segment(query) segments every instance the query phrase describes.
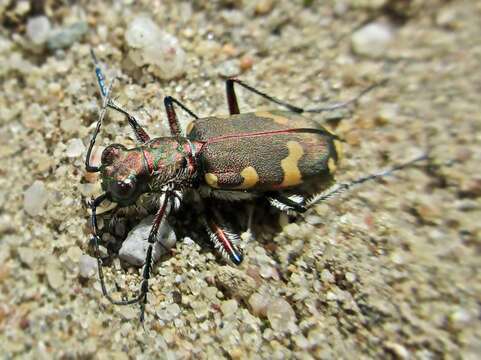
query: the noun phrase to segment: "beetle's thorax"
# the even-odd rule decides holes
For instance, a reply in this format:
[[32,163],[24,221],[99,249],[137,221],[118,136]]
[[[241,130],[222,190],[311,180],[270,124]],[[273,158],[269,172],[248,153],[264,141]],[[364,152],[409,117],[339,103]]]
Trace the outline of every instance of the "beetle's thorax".
[[151,191],[156,191],[168,182],[175,182],[180,185],[193,182],[197,172],[197,166],[195,156],[197,146],[191,143],[187,138],[162,137],[154,139],[140,148],[143,153],[146,165],[151,176],[149,184]]

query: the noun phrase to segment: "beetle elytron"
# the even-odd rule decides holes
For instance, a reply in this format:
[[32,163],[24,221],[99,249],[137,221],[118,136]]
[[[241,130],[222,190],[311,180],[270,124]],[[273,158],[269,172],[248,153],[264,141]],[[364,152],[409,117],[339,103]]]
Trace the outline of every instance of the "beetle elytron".
[[[103,101],[103,107],[87,152],[85,164],[87,172],[100,172],[104,193],[91,202],[93,238],[97,254],[99,273],[103,294],[114,304],[123,305],[140,303],[141,309],[140,321],[143,321],[152,261],[153,246],[161,223],[180,200],[184,191],[197,191],[204,204],[204,225],[214,246],[234,264],[241,264],[242,255],[237,246],[239,238],[222,223],[221,215],[212,203],[224,200],[241,200],[264,196],[271,205],[283,211],[294,212],[303,212],[311,205],[359,183],[383,176],[425,158],[420,157],[383,173],[366,176],[350,183],[336,184],[324,192],[307,199],[291,191],[306,180],[320,178],[331,173],[339,159],[336,144],[339,139],[314,121],[299,116],[304,112],[318,113],[344,107],[354,102],[374,86],[369,87],[352,100],[327,107],[306,110],[286,103],[261,92],[236,79],[226,79],[227,100],[230,115],[200,118],[177,100],[167,95],[164,100],[171,136],[152,139],[131,114],[110,98],[111,86],[107,90],[104,77],[92,52],[98,82]],[[99,240],[96,213],[96,209],[105,198],[122,206],[132,206],[142,193],[160,193],[160,202],[149,236],[142,282],[138,296],[132,299],[119,301],[113,299],[106,290],[98,247]],[[108,145],[103,151],[100,166],[91,166],[90,155],[108,107],[125,115],[137,138],[138,146],[130,150],[119,144]],[[235,83],[288,110],[240,114],[234,87]],[[173,105],[179,106],[194,118],[183,135]]]

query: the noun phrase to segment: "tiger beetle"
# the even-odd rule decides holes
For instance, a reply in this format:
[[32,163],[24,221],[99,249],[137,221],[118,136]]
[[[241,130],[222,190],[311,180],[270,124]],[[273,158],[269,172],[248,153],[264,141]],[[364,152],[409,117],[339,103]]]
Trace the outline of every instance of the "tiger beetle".
[[[300,185],[310,180],[321,180],[332,174],[339,159],[338,145],[340,139],[313,120],[302,117],[302,113],[320,113],[346,107],[374,88],[377,84],[370,86],[351,100],[323,107],[306,109],[286,103],[258,90],[235,78],[230,78],[225,81],[229,115],[199,117],[178,100],[168,95],[164,100],[171,136],[151,138],[132,114],[111,98],[112,82],[108,88],[96,57],[92,50],[92,56],[103,105],[86,156],[85,163],[87,172],[100,172],[102,185],[104,193],[90,202],[92,230],[92,239],[97,257],[99,277],[103,294],[110,302],[117,305],[140,304],[140,321],[143,322],[153,258],[153,246],[157,240],[157,234],[160,226],[170,212],[175,210],[187,191],[196,191],[203,203],[202,221],[210,240],[223,256],[237,266],[242,262],[243,256],[238,246],[240,238],[222,219],[222,212],[215,206],[217,202],[263,198],[273,207],[289,213],[302,213],[314,204],[327,199],[358,184],[386,176],[427,158],[423,155],[386,171],[365,176],[348,183],[327,184],[322,192],[309,197],[296,192]],[[114,300],[109,293],[105,284],[99,248],[99,231],[97,223],[96,209],[106,199],[116,203],[122,208],[134,205],[139,196],[145,193],[159,194],[159,204],[149,236],[140,289],[136,297],[124,300]],[[100,167],[91,165],[90,157],[105,114],[109,108],[119,112],[125,116],[135,135],[138,145],[130,150],[120,144],[109,145],[102,151]],[[240,113],[234,85],[240,86],[287,110]],[[176,104],[193,118],[184,134],[181,130],[175,109]]]

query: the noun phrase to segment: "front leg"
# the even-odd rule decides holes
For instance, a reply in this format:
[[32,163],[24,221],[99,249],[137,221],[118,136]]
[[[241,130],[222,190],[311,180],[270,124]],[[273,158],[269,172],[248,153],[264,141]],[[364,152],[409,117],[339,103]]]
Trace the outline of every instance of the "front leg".
[[159,228],[163,220],[166,218],[168,210],[170,206],[169,204],[171,201],[171,196],[170,192],[166,192],[161,205],[155,216],[149,235],[148,239],[149,245],[146,253],[146,257],[143,272],[143,278],[142,282],[139,296],[140,300],[140,322],[143,323],[144,319],[146,303],[147,303],[147,294],[149,290],[149,281],[151,272],[153,256],[153,246],[157,240],[157,236]]

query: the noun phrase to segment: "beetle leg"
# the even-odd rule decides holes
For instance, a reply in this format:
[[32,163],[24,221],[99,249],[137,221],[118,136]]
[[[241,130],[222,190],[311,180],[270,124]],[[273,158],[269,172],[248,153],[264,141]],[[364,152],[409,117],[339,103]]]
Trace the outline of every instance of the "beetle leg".
[[175,111],[174,104],[178,105],[180,107],[195,119],[198,119],[198,116],[189,109],[178,100],[170,96],[166,96],[164,99],[164,103],[168,119],[171,135],[179,137],[182,136],[181,134],[179,122]]
[[282,211],[289,213],[295,212],[302,213],[306,211],[307,209],[305,205],[306,201],[304,197],[300,195],[295,194],[291,195],[284,195],[278,192],[276,193],[268,194],[267,199],[271,205],[277,208]]
[[126,116],[129,123],[129,124],[134,132],[135,135],[137,140],[138,141],[142,144],[147,142],[150,140],[150,136],[148,134],[138,122],[134,116],[130,114],[127,110],[123,109],[122,107],[112,100],[110,100],[107,105],[108,107],[117,111],[121,113]]
[[306,208],[308,208],[315,204],[329,199],[343,192],[344,192],[357,185],[359,185],[365,182],[382,178],[391,175],[395,172],[414,165],[415,163],[426,160],[430,160],[428,154],[424,154],[411,160],[401,164],[395,166],[389,169],[376,173],[367,175],[346,183],[336,183],[324,191],[314,195],[306,201]]
[[293,112],[300,113],[308,112],[317,113],[334,110],[345,107],[358,101],[360,97],[361,97],[376,87],[385,83],[386,82],[377,83],[370,86],[361,91],[358,95],[353,98],[346,101],[318,108],[306,109],[285,102],[258,90],[238,79],[232,78],[226,80],[226,88],[228,105],[230,114],[239,114],[239,109],[237,99],[234,88],[234,83],[236,83],[248,90],[272,102],[284,107]]
[[99,246],[99,242],[100,238],[98,234],[99,233],[98,229],[96,213],[96,209],[106,198],[106,193],[98,197],[92,201],[90,205],[91,211],[92,238],[94,244],[96,259],[97,259],[98,273],[103,295],[112,303],[116,305],[127,305],[136,303],[140,301],[142,297],[142,294],[140,294],[136,297],[129,300],[114,300],[110,295],[107,289],[103,272],[102,268],[103,264],[100,254]]
[[243,256],[237,247],[240,241],[240,237],[226,226],[219,213],[209,204],[206,208],[206,215],[204,218],[204,225],[209,235],[209,237],[214,246],[220,253],[223,257],[229,260],[236,265],[239,265],[243,260]]
[[[97,59],[92,48],[91,50],[91,54],[93,62],[95,66],[95,71],[99,88],[104,104],[102,111],[105,113],[105,108],[110,108],[115,110],[121,113],[127,117],[129,124],[132,128],[138,141],[141,143],[144,143],[150,140],[150,137],[138,122],[133,115],[129,114],[127,110],[124,109],[119,105],[112,100],[110,96],[112,87],[114,82],[113,80],[108,90],[107,89],[105,82],[106,79],[100,67]],[[101,115],[102,119],[105,114],[104,114]],[[95,134],[95,136],[98,132],[98,129]]]
[[141,285],[139,297],[140,299],[140,322],[143,323],[144,319],[145,309],[147,301],[147,294],[149,290],[149,281],[152,267],[153,251],[153,246],[157,240],[157,236],[159,228],[163,220],[165,219],[167,211],[171,198],[170,199],[171,193],[166,193],[161,206],[159,208],[156,214],[149,234],[148,241],[149,245],[146,254],[146,258],[143,270],[143,277]]

